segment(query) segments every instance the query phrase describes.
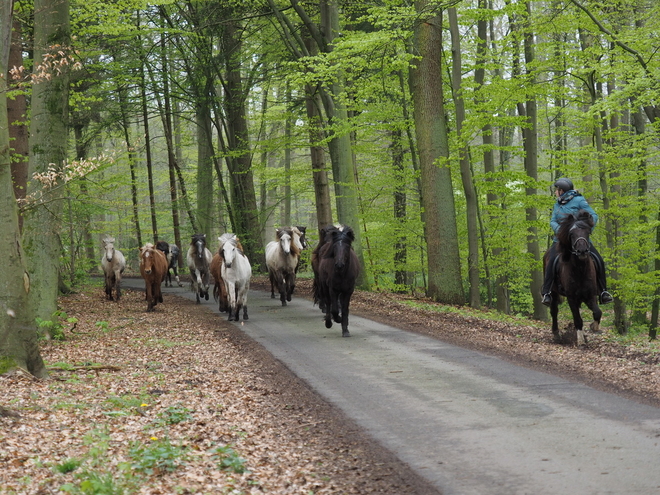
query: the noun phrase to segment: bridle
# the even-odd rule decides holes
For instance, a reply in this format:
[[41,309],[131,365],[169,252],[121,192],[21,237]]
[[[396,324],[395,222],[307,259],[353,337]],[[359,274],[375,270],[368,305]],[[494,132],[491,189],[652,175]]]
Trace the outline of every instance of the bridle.
[[[573,240],[572,241],[572,250],[571,252],[573,255],[580,256],[590,251],[590,245],[589,241],[586,237],[580,236]],[[586,249],[583,251],[578,251],[578,243],[583,240],[586,245]],[[577,224],[575,224],[571,227],[569,232],[577,228]]]

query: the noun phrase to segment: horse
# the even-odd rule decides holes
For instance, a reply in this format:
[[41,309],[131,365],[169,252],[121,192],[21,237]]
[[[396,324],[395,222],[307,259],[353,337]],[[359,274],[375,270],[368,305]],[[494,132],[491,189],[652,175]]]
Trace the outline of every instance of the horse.
[[352,246],[355,237],[352,228],[348,226],[342,226],[326,229],[323,243],[317,254],[318,290],[319,306],[325,309],[325,328],[331,328],[333,320],[337,323],[341,323],[343,337],[349,337],[348,322],[350,299],[354,291],[360,268],[357,256]]
[[339,228],[333,225],[330,225],[319,228],[319,243],[313,251],[311,257],[311,263],[314,276],[312,289],[313,295],[313,303],[318,305],[322,312],[325,312],[325,308],[324,301],[321,300],[319,282],[319,273],[320,253],[325,244],[332,241],[332,236],[331,232]]
[[243,308],[243,319],[248,320],[247,303],[247,299],[252,271],[250,263],[239,246],[238,238],[234,235],[230,234],[223,244],[219,252],[222,258],[221,275],[226,287],[228,297],[229,309],[229,314],[228,321],[239,321],[240,310]]
[[[596,262],[590,252],[590,234],[594,224],[591,214],[585,210],[581,210],[575,215],[568,215],[563,219],[557,232],[557,248],[556,274],[551,290],[552,302],[550,306],[552,321],[552,330],[555,342],[561,342],[557,319],[560,296],[565,296],[571,309],[578,346],[586,343],[583,327],[583,320],[580,314],[580,307],[583,302],[592,311],[594,319],[589,328],[596,333],[599,329],[602,313],[598,303],[597,269]],[[544,256],[544,270],[548,262],[548,251]]]
[[184,286],[180,281],[178,273],[178,259],[180,251],[177,245],[168,243],[164,241],[158,241],[156,245],[157,248],[164,253],[168,262],[168,269],[165,280],[165,286],[173,287],[170,270],[174,271],[175,279],[179,287]]
[[202,297],[209,299],[208,291],[209,287],[210,273],[209,268],[212,261],[212,253],[206,246],[206,234],[193,234],[191,244],[187,253],[187,264],[191,274],[192,283],[192,289],[196,295],[196,303],[199,304]]
[[161,286],[168,270],[168,264],[165,255],[152,244],[148,243],[140,248],[140,272],[145,282],[146,299],[148,304],[147,308],[147,312],[152,312],[157,304],[163,302]]
[[116,300],[119,301],[121,296],[121,277],[126,265],[124,255],[118,250],[114,248],[115,239],[112,237],[105,237],[102,242],[105,252],[101,260],[101,264],[105,275],[105,291],[107,299],[113,300],[112,292],[114,287],[116,295]]
[[308,243],[306,237],[306,226],[290,226],[293,234],[293,242],[298,248],[300,252],[301,256],[299,256],[298,264],[296,265],[295,272],[297,273],[303,264],[302,253],[303,250],[307,249]]
[[291,301],[291,297],[295,288],[296,278],[296,269],[298,265],[300,254],[300,250],[298,246],[303,244],[294,242],[294,234],[291,228],[280,228],[276,230],[276,240],[268,243],[265,251],[266,263],[268,270],[271,286],[271,298],[275,298],[275,293],[274,288],[277,286],[282,306],[287,306],[287,301]]
[[[214,287],[213,292],[214,300],[218,301],[220,312],[227,312],[229,309],[229,304],[226,286],[222,277],[222,264],[223,260],[221,254],[222,248],[225,242],[235,236],[233,233],[226,233],[219,237],[219,250],[213,256],[210,268],[210,272],[214,279]],[[236,236],[236,242],[237,248],[241,251],[243,251],[243,247]]]

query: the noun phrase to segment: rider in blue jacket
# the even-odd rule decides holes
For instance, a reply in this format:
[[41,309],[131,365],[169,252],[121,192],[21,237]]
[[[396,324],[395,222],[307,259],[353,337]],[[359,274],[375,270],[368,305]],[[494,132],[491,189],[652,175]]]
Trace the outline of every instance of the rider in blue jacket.
[[[554,183],[556,200],[550,222],[550,226],[556,234],[564,217],[570,214],[576,215],[583,208],[593,216],[594,228],[598,221],[598,216],[582,195],[574,189],[572,181],[566,178],[561,178]],[[548,252],[548,261],[546,267],[543,286],[541,292],[543,305],[550,306],[552,299],[550,292],[554,278],[554,261],[557,255],[556,250],[557,239],[555,234],[553,243]],[[613,298],[606,288],[606,278],[604,260],[591,242],[589,250],[597,261],[596,265],[599,290],[600,290],[599,302],[603,304],[612,302]]]

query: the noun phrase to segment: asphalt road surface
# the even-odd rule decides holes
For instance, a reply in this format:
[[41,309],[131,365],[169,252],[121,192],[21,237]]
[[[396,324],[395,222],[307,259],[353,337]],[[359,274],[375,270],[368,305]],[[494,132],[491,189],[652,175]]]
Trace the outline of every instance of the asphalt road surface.
[[[482,353],[472,351],[351,315],[349,325],[352,338],[342,338],[339,324],[326,330],[320,310],[309,301],[295,297],[285,308],[267,292],[251,291],[248,298],[249,321],[236,324],[336,407],[341,409],[367,432],[445,494],[660,494],[660,409],[606,393],[552,375],[523,368]],[[195,299],[187,287],[162,289],[167,292]],[[218,310],[213,298],[201,304]],[[134,286],[142,280],[126,280],[124,286]]]

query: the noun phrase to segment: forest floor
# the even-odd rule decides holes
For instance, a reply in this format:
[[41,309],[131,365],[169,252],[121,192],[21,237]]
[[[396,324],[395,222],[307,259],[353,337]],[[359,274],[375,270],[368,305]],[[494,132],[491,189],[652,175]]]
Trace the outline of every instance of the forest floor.
[[[0,403],[9,415],[0,418],[0,494],[96,493],[134,493],[157,494],[187,493],[368,494],[428,494],[434,490],[299,380],[238,327],[190,301],[164,293],[165,302],[147,315],[142,292],[125,291],[119,304],[106,301],[101,285],[59,299],[67,317],[63,318],[65,341],[43,341],[42,353],[52,376],[41,381],[20,370],[0,377]],[[511,318],[495,319],[495,314],[433,304],[428,300],[402,295],[356,291],[351,304],[352,313],[497,356],[531,368],[543,370],[660,406],[660,345],[643,338],[626,344],[608,330],[606,312],[604,333],[588,335],[588,345],[581,348],[553,343],[549,325]],[[310,295],[310,280],[299,280],[297,297]],[[266,279],[257,277],[252,286],[266,290]]]

